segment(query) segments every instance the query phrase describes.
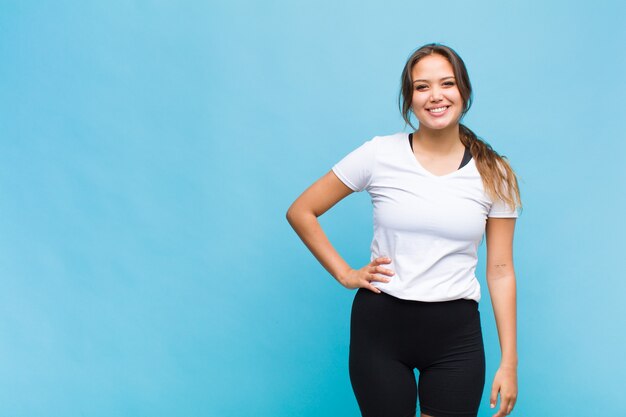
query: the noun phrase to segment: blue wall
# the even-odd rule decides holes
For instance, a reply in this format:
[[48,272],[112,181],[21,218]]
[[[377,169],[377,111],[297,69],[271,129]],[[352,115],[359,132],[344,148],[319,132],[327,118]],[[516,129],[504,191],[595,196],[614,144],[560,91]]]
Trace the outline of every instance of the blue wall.
[[[623,130],[626,62],[623,51],[625,6],[618,0],[580,4],[562,1],[487,2],[349,1],[220,1],[0,2],[0,416],[358,416],[347,370],[349,315],[353,293],[340,287],[315,260],[285,221],[285,211],[294,199],[344,155],[374,135],[394,133],[404,128],[396,103],[400,70],[411,50],[432,40],[449,44],[465,58],[475,90],[475,103],[464,122],[509,158],[520,177],[525,208],[518,222],[515,245],[518,280],[519,398],[514,415],[542,416],[626,415],[622,394],[626,314],[623,256],[626,136]],[[366,192],[349,197],[320,219],[331,241],[350,264],[361,267],[368,260],[372,210]],[[500,356],[497,335],[481,263],[481,311],[489,367],[480,417],[492,416],[487,397]]]

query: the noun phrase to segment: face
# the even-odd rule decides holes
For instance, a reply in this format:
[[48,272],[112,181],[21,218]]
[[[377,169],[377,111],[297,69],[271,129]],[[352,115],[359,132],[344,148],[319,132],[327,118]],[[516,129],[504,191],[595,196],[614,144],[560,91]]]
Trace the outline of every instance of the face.
[[442,55],[434,54],[421,59],[412,68],[411,75],[413,82],[412,109],[419,121],[420,128],[439,130],[458,125],[463,108],[463,101],[455,79],[452,65]]

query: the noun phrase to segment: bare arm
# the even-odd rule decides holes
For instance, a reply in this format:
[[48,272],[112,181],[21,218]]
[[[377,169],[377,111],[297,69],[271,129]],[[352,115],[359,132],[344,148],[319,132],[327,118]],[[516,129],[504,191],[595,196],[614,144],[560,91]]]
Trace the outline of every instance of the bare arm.
[[487,281],[496,320],[502,355],[500,364],[517,366],[516,329],[516,282],[513,261],[513,237],[516,218],[489,218],[486,225],[487,249]]
[[501,407],[496,416],[503,416],[508,414],[513,407],[517,397],[517,366],[518,362],[517,347],[516,316],[516,280],[513,263],[513,237],[516,218],[488,218],[486,227],[487,247],[487,282],[492,302],[497,327],[501,350],[501,362],[492,387],[491,403],[495,405],[498,390],[501,398]]
[[351,268],[333,247],[321,227],[317,218],[323,214],[341,200],[353,192],[350,188],[345,185],[331,170],[319,179],[302,193],[289,208],[286,215],[288,221],[303,242],[321,264],[339,283],[348,288],[364,287],[378,293],[380,291],[369,283],[373,280],[387,282],[387,279],[374,274],[376,272],[392,275],[391,271],[377,265],[392,262],[378,261],[384,258],[379,258],[358,271]]

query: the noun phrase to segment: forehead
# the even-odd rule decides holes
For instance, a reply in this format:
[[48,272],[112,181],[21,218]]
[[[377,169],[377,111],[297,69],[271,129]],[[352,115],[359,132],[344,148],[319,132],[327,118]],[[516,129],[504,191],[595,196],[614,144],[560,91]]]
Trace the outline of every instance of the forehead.
[[433,54],[420,59],[413,67],[411,71],[412,80],[420,79],[429,80],[438,80],[444,77],[454,76],[453,67],[447,59],[437,54]]

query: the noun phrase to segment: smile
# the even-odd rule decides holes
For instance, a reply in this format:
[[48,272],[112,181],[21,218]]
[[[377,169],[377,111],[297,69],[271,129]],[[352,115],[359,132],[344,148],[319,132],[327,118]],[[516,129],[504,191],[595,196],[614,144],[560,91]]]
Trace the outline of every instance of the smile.
[[439,114],[444,112],[450,106],[443,106],[438,108],[428,109],[428,110],[430,113]]

